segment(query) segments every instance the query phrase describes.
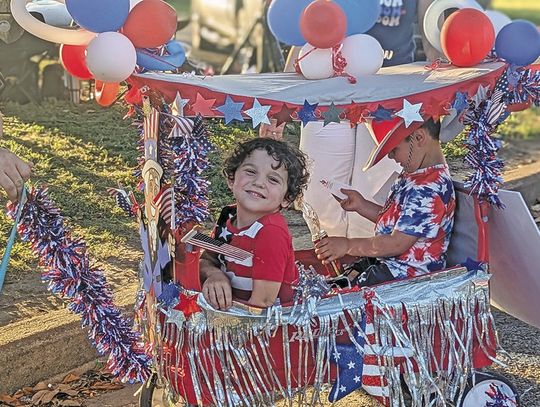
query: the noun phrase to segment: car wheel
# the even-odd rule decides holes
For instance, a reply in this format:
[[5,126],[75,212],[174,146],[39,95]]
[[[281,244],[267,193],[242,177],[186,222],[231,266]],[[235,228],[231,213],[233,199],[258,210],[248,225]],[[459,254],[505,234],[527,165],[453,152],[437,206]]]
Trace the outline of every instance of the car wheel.
[[506,378],[498,374],[491,372],[476,372],[473,376],[469,378],[468,383],[465,389],[460,407],[500,406],[519,407],[519,397],[515,388]]

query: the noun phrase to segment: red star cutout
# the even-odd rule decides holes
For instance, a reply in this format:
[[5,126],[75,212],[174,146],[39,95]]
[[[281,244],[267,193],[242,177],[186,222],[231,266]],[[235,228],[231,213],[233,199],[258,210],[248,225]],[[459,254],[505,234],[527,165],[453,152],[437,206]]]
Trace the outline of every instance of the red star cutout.
[[212,108],[215,103],[216,99],[204,99],[198,92],[197,94],[196,101],[192,104],[191,108],[194,112],[199,114],[204,117],[211,117],[215,115],[215,113]]
[[286,104],[284,103],[280,111],[272,116],[273,118],[277,119],[277,122],[276,127],[284,123],[288,122],[292,122],[292,115],[296,110],[296,108],[288,108]]
[[345,114],[345,118],[350,121],[351,128],[359,123],[364,121],[364,118],[368,116],[369,112],[363,105],[353,102],[351,106],[346,110]]

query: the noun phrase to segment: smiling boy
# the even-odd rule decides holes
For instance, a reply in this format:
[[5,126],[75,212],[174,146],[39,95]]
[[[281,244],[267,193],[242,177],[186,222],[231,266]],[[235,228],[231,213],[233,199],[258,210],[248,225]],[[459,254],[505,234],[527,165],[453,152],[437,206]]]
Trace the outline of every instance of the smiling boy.
[[218,220],[214,233],[215,237],[253,254],[252,258],[242,261],[225,256],[205,252],[200,263],[201,277],[204,281],[202,291],[206,299],[216,309],[227,309],[231,306],[233,298],[243,300],[254,306],[268,307],[274,304],[278,298],[282,304],[293,299],[292,285],[298,278],[291,238],[286,221],[279,211],[288,206],[303,193],[308,179],[305,155],[296,148],[284,142],[271,139],[258,138],[239,145],[224,164],[224,172],[229,186],[236,200],[236,205],[224,208]]

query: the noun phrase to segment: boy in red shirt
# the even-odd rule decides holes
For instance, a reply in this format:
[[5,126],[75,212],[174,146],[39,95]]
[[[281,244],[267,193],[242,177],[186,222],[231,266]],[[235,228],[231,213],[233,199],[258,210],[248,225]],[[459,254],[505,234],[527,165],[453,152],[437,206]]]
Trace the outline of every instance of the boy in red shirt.
[[202,291],[207,301],[216,309],[227,309],[231,306],[233,298],[237,298],[259,307],[268,307],[273,305],[277,298],[282,304],[293,300],[292,285],[298,278],[291,238],[286,221],[279,211],[288,206],[303,193],[308,179],[305,155],[296,148],[282,141],[264,138],[258,138],[239,145],[224,164],[224,172],[229,186],[236,200],[236,205],[224,208],[218,220],[215,231],[215,238],[252,253],[253,257],[243,261],[221,255],[205,252],[200,261],[201,277],[204,281]]

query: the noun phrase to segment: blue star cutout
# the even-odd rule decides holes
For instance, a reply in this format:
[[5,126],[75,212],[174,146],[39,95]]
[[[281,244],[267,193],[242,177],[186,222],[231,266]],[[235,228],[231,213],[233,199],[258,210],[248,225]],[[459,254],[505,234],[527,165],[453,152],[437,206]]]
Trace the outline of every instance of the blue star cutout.
[[261,123],[271,124],[268,117],[268,113],[271,107],[272,106],[262,106],[259,101],[255,97],[253,105],[251,109],[245,111],[246,114],[252,118],[252,124],[253,128],[257,127]]
[[[339,400],[354,391],[362,387],[363,355],[358,350],[355,345],[351,344],[340,344],[336,345],[339,356],[337,358],[333,354],[331,361],[338,365],[339,376],[334,383],[329,395],[329,401],[333,403]],[[358,344],[362,347],[364,346],[364,338],[356,330],[355,337]],[[365,330],[365,316],[360,324],[361,328]]]
[[170,307],[175,305],[178,303],[178,299],[180,292],[179,288],[173,283],[163,284],[162,292],[160,296],[158,297],[158,301],[165,307]]
[[237,120],[243,122],[244,120],[241,113],[242,108],[244,104],[243,102],[234,102],[231,97],[227,94],[226,100],[224,104],[215,109],[219,111],[224,115],[225,120],[225,124],[229,124],[233,120]]
[[298,113],[298,117],[302,122],[303,126],[305,126],[311,121],[316,121],[317,119],[317,115],[316,117],[315,111],[318,105],[318,103],[312,104],[314,105],[310,104],[309,103],[306,99],[303,106]]
[[372,113],[372,115],[376,121],[388,121],[392,119],[393,118],[392,111],[388,109],[385,109],[382,105],[378,105],[377,109]]
[[460,92],[458,91],[452,104],[452,108],[455,108],[458,113],[458,114],[468,107],[468,97],[466,92]]

